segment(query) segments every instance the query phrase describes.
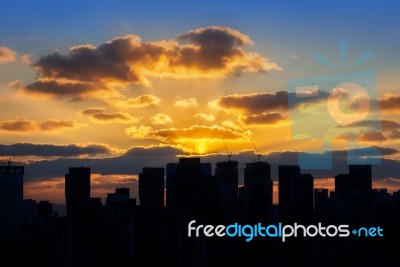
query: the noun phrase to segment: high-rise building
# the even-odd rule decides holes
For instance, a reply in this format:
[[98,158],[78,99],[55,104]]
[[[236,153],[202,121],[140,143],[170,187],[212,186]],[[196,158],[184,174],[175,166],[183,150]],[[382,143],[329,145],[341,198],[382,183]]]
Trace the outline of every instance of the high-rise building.
[[300,174],[300,167],[296,165],[280,165],[278,169],[279,183],[279,203],[282,208],[282,214],[284,221],[291,222],[298,222],[307,223],[311,221],[313,216],[313,177],[309,174]]
[[218,205],[222,208],[225,208],[232,204],[238,197],[238,162],[229,160],[230,161],[218,162],[216,164],[215,175],[215,179],[217,186]]
[[23,184],[24,166],[11,166],[9,164],[0,166],[0,241],[20,241],[22,238],[23,206]]
[[65,194],[67,209],[67,216],[71,218],[77,218],[80,216],[85,214],[85,210],[88,203],[90,199],[90,175],[91,171],[89,167],[70,167],[69,172],[65,176]]
[[[300,167],[297,165],[280,165],[278,168],[278,185],[279,203],[282,207],[286,205],[289,199],[289,182],[291,178],[296,176],[300,174]],[[285,211],[282,212],[285,213]]]
[[349,174],[340,174],[335,177],[335,193],[350,192],[354,192],[367,193],[371,192],[372,188],[372,170],[371,165],[349,165]]
[[164,168],[151,168],[145,167],[139,175],[139,192],[140,206],[146,209],[157,211],[162,211],[164,206]]
[[172,211],[172,210],[190,213],[199,213],[204,206],[206,181],[211,177],[211,163],[200,163],[200,158],[180,158],[178,164],[170,163],[167,164],[167,208]]
[[244,172],[244,185],[246,189],[247,187],[250,199],[250,213],[249,215],[251,220],[255,221],[260,220],[267,220],[268,209],[272,204],[272,188],[271,171],[271,167],[269,163],[265,162],[258,161],[251,163],[247,163]]
[[287,218],[292,222],[305,223],[311,223],[313,216],[313,203],[314,205],[313,197],[314,193],[313,184],[313,178],[311,174],[300,174],[289,179],[289,198],[286,207],[288,214]]

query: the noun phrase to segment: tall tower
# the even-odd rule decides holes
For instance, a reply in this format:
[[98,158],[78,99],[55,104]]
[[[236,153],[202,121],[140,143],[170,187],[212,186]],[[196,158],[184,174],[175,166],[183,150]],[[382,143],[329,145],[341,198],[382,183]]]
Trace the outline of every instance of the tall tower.
[[145,167],[139,175],[139,190],[140,206],[150,210],[157,211],[162,211],[164,206],[164,168],[147,168]]
[[313,177],[309,174],[300,174],[300,167],[296,165],[280,165],[278,169],[279,183],[279,203],[282,208],[282,213],[283,217],[286,222],[291,222],[310,223],[313,217]]
[[65,194],[67,209],[67,216],[71,218],[77,218],[85,213],[85,209],[90,199],[90,175],[91,171],[89,167],[70,167],[69,172],[65,176]]
[[229,160],[222,162],[216,162],[215,177],[217,187],[218,203],[221,208],[225,208],[231,204],[235,200],[238,198],[238,162]]
[[24,166],[10,166],[10,161],[7,165],[1,165],[0,168],[0,242],[20,241],[22,237],[23,203],[23,184]]
[[200,163],[200,158],[180,158],[178,164],[174,163],[167,163],[167,208],[170,210],[174,210],[189,213],[195,213],[199,214],[204,207],[205,203],[204,202],[205,197],[204,194],[204,190],[206,186],[206,182],[211,175],[211,163]]
[[267,218],[269,206],[272,205],[272,190],[271,169],[271,165],[267,162],[258,161],[251,163],[247,163],[244,172],[244,185],[249,193],[250,199],[250,219],[254,221],[261,220],[266,220]]

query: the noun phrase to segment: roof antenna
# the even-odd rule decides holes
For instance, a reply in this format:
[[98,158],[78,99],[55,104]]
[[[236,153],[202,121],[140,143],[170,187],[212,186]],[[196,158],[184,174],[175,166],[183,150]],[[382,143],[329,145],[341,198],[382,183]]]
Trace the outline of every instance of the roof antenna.
[[229,153],[227,147],[225,140],[223,138],[223,141],[227,155],[228,159],[229,162],[230,160],[232,156],[233,155]]
[[253,146],[254,150],[257,155],[257,161],[260,162],[260,157],[261,159],[262,154],[259,154],[254,143],[252,139],[250,137],[250,140]]
[[10,167],[12,163],[17,163],[18,164],[23,162],[16,161],[12,161],[12,157],[10,156],[8,160],[4,161],[1,161],[7,163],[7,166]]

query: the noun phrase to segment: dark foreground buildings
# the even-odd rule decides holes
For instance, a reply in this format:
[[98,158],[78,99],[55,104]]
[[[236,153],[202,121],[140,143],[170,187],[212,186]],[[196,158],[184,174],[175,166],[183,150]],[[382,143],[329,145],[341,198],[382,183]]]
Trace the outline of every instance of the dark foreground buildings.
[[[398,266],[400,261],[395,249],[399,246],[400,234],[400,192],[390,194],[384,189],[372,189],[371,165],[349,165],[349,174],[340,174],[335,177],[335,192],[320,188],[313,189],[313,177],[309,174],[303,174],[297,165],[278,165],[279,195],[279,204],[272,203],[273,187],[270,163],[259,161],[246,164],[244,172],[244,186],[239,186],[239,162],[230,160],[217,162],[214,175],[210,163],[202,163],[200,158],[181,158],[178,163],[168,163],[164,173],[164,168],[145,167],[139,175],[139,195],[140,205],[130,197],[130,188],[119,188],[108,194],[104,205],[100,198],[90,198],[90,167],[71,167],[65,177],[65,192],[67,208],[67,217],[58,217],[53,204],[47,201],[22,200],[24,166],[0,166],[0,266],[6,266],[10,260],[13,266],[193,266],[287,266],[294,261],[300,266]],[[259,223],[265,226],[273,224],[333,225],[348,224],[352,228],[381,226],[384,230],[384,236],[373,238],[352,234],[347,238],[331,237],[304,237],[290,238],[284,242],[278,238],[256,236],[248,243],[245,237],[206,237],[201,230],[200,237],[188,236],[188,223],[196,219],[196,225],[255,225]]]

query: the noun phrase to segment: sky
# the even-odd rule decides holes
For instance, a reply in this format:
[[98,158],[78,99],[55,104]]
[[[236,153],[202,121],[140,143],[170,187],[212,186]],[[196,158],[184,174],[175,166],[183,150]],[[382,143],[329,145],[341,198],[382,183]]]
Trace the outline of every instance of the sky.
[[333,188],[333,176],[346,172],[349,155],[355,152],[356,162],[373,163],[374,186],[398,190],[400,185],[400,72],[399,4],[392,1],[338,1],[322,4],[317,1],[128,1],[113,1],[7,1],[3,1],[0,32],[0,155],[1,159],[23,162],[26,167],[24,197],[39,200],[47,199],[57,203],[64,203],[64,175],[71,166],[90,166],[92,170],[92,196],[103,197],[117,187],[128,186],[137,197],[137,175],[143,166],[158,167],[177,160],[178,156],[201,156],[204,163],[226,160],[228,154],[240,162],[240,173],[247,162],[257,161],[257,154],[262,154],[261,160],[271,162],[273,180],[277,179],[276,166],[280,164],[298,164],[303,153],[316,154],[321,160],[325,154],[333,165],[327,170],[318,170],[318,166],[302,171],[312,173],[316,179],[315,186]]

